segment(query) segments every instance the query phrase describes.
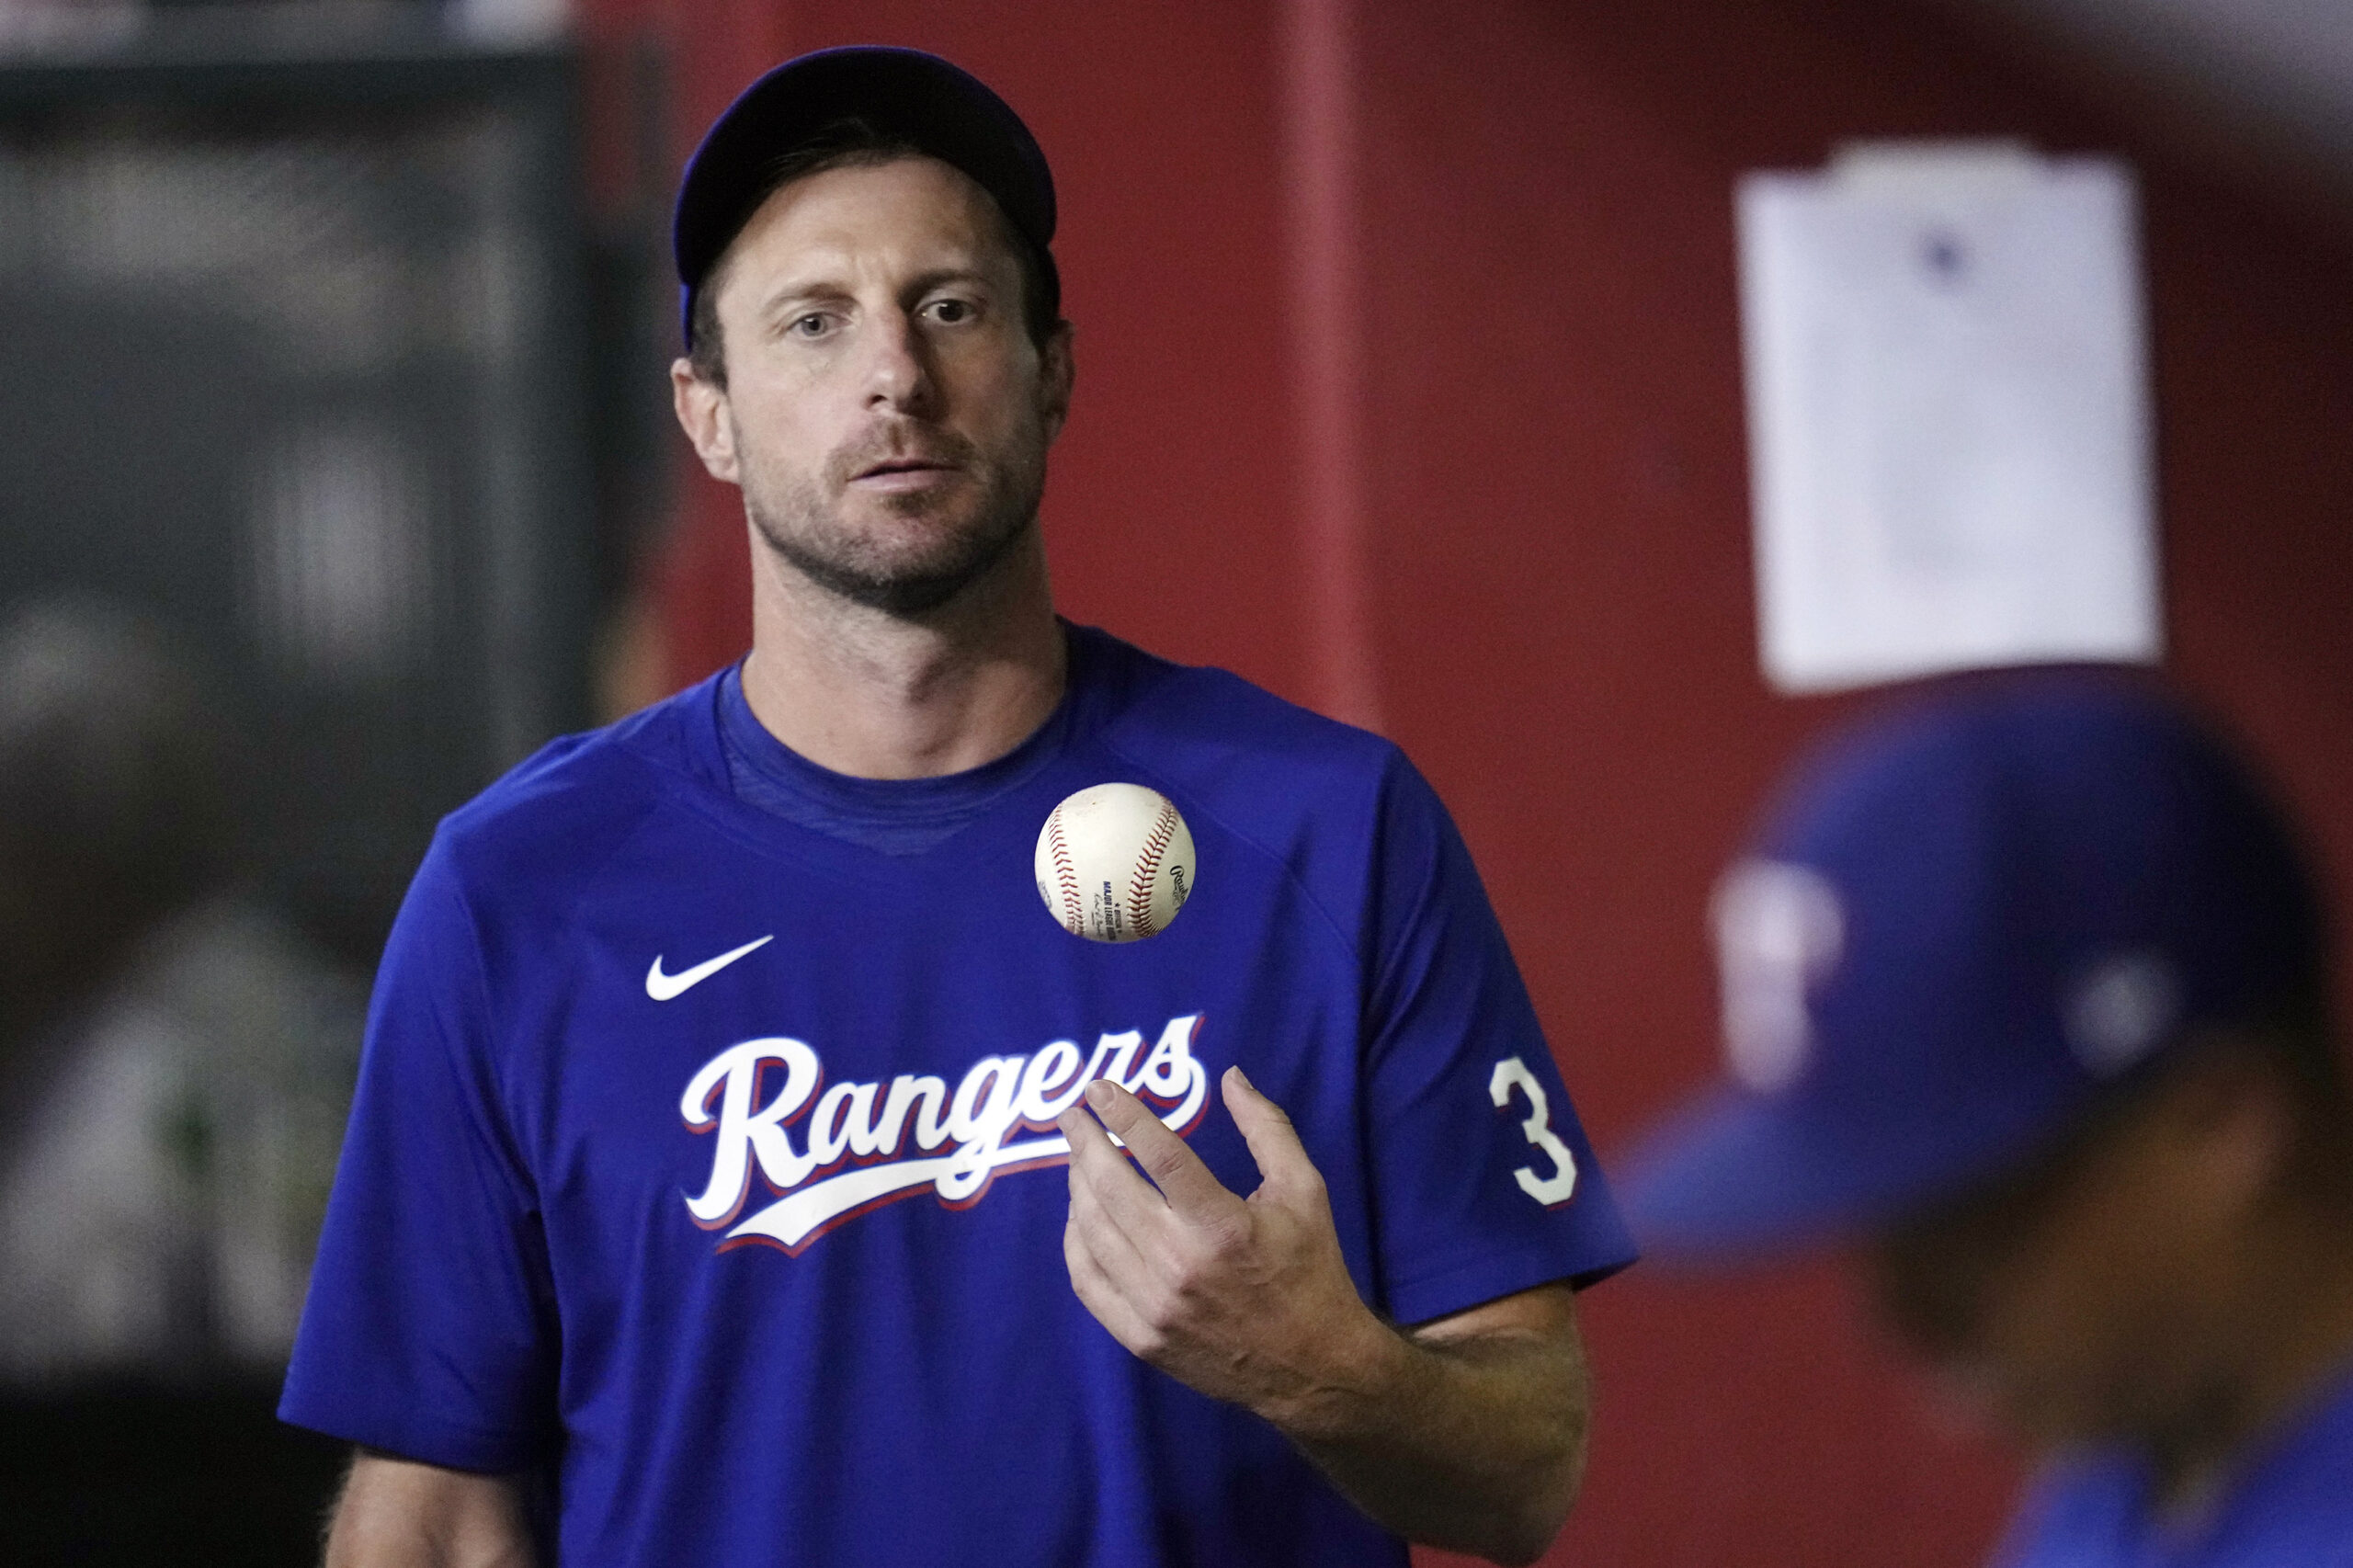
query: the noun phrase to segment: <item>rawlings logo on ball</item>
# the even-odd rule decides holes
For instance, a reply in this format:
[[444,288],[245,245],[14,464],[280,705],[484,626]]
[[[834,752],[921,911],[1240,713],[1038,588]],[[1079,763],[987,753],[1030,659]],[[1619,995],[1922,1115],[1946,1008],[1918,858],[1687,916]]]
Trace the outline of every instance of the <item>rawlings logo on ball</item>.
[[1035,869],[1038,890],[1050,913],[1072,934],[1099,942],[1122,943],[1155,935],[1167,926],[1190,894],[1195,878],[1195,848],[1189,830],[1172,802],[1154,790],[1135,784],[1106,783],[1072,793],[1049,814],[1036,845]]

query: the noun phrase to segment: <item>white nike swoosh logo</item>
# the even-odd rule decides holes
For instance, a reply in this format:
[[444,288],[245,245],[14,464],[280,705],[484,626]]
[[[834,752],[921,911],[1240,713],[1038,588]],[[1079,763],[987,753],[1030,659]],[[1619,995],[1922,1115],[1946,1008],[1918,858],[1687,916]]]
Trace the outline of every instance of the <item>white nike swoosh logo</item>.
[[771,941],[774,937],[772,933],[673,975],[664,973],[662,958],[658,955],[648,971],[645,982],[645,991],[653,1000],[665,1002],[675,998],[709,977]]

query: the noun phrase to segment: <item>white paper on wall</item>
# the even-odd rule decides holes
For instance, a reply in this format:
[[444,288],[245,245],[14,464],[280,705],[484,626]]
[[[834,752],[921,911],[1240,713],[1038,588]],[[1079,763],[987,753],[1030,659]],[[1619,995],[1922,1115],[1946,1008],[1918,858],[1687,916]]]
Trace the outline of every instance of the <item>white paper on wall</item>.
[[1870,143],[1843,152],[1826,171],[1752,173],[1739,186],[1738,222],[1763,668],[1775,687],[1802,693],[1952,669],[2061,660],[2154,661],[2161,643],[2143,328],[2131,176],[2118,161],[2088,157],[2040,158],[2007,143]]

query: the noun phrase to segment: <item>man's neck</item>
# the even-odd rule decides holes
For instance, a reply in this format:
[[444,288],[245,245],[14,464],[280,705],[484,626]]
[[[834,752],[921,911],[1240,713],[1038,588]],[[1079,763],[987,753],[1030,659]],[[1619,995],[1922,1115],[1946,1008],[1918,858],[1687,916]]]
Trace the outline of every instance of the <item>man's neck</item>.
[[2250,1276],[2243,1311],[2235,1315],[2236,1360],[2202,1409],[2187,1414],[2181,1429],[2154,1445],[2159,1511],[2178,1526],[2207,1518],[2276,1434],[2305,1418],[2315,1402],[2353,1367],[2353,1208],[2338,1194],[2333,1201],[2296,1202],[2265,1216],[2264,1233],[2249,1250]]
[[865,778],[913,778],[942,776],[983,766],[1014,750],[1051,715],[1065,689],[1067,653],[1048,590],[1041,541],[1034,528],[983,575],[936,610],[910,619],[849,603],[809,582],[753,536],[754,650],[742,674],[745,699],[763,727],[796,754],[831,771]]

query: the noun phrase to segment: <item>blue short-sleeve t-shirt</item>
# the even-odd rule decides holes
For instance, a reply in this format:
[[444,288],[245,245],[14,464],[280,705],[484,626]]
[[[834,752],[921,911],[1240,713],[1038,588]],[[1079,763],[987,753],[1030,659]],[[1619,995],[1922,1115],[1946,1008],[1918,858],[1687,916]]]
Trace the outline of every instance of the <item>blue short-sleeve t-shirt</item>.
[[[885,782],[833,776],[792,756],[753,722],[732,675],[714,678],[607,731],[554,744],[444,823],[414,883],[381,965],[353,1118],[280,1413],[290,1421],[419,1460],[479,1471],[537,1469],[553,1479],[560,1561],[614,1563],[1403,1564],[1405,1555],[1258,1417],[1198,1394],[1128,1354],[1076,1301],[1062,1258],[1066,1150],[1051,1121],[1098,1074],[1130,1085],[1237,1192],[1256,1186],[1256,1169],[1213,1085],[1234,1062],[1286,1110],[1325,1180],[1347,1266],[1369,1304],[1403,1324],[1430,1320],[1550,1280],[1597,1280],[1633,1256],[1465,848],[1427,784],[1387,742],[1294,709],[1225,673],[1168,665],[1099,632],[1072,628],[1070,690],[1051,721],[1006,758],[950,778]],[[1177,805],[1197,846],[1193,894],[1167,930],[1139,943],[1098,945],[1065,933],[1034,889],[1032,850],[1047,812],[1074,790],[1115,779],[1151,786]]]
[[2145,1457],[2124,1449],[2101,1450],[2063,1461],[2039,1483],[1995,1560],[1997,1568],[2353,1568],[2353,1368],[2269,1441],[2257,1446],[2213,1506],[2189,1520],[2166,1520],[2152,1506],[2154,1477]]

